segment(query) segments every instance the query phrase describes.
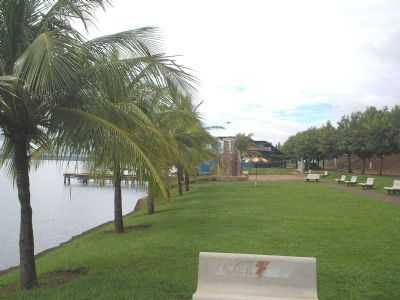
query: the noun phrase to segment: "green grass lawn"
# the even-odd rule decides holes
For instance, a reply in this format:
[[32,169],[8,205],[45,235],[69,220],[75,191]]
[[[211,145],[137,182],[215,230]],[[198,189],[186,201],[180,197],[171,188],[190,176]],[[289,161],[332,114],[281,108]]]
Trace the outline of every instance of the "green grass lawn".
[[371,177],[375,178],[375,190],[378,192],[383,193],[387,193],[384,189],[385,186],[392,186],[395,179],[400,180],[400,177],[388,176],[366,175],[355,174],[351,174],[344,172],[344,173],[333,171],[329,171],[329,175],[328,176],[323,178],[322,180],[324,181],[328,181],[335,182],[335,178],[340,178],[341,175],[347,175],[348,179],[350,179],[350,175],[351,176],[355,175],[358,176],[358,182],[366,182],[367,177]]
[[259,175],[287,175],[291,174],[296,173],[296,169],[280,168],[256,168],[248,168],[243,170],[249,172],[249,175],[255,175],[257,171],[257,173]]
[[[66,245],[38,259],[38,270],[41,277],[46,272],[84,267],[89,269],[87,274],[60,287],[38,289],[30,292],[3,295],[2,299],[82,299],[189,300],[195,290],[199,251],[212,251],[316,257],[318,262],[318,284],[320,300],[336,299],[341,300],[389,300],[400,299],[400,240],[398,236],[400,225],[400,206],[339,191],[325,185],[300,182],[282,182],[253,184],[254,183],[207,183],[194,186],[193,191],[161,207],[159,213],[152,216],[132,215],[126,218],[126,225],[150,224],[149,229],[133,230],[121,235],[111,233],[112,226],[108,225],[81,237]],[[0,277],[0,285],[4,286],[17,281],[17,273]]]

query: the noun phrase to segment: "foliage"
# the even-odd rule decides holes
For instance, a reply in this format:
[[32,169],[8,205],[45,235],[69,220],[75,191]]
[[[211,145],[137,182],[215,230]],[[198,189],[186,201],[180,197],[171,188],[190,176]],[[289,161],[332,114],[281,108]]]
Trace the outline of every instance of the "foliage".
[[141,143],[145,131],[149,140],[163,140],[147,116],[133,102],[133,92],[140,86],[146,86],[147,91],[161,86],[166,87],[170,82],[182,89],[192,89],[192,77],[169,57],[160,52],[158,31],[153,28],[142,28],[87,40],[72,25],[79,22],[86,26],[93,21],[95,9],[107,7],[109,0],[0,0],[0,127],[4,136],[2,164],[6,165],[16,180],[21,211],[21,285],[29,289],[36,284],[33,235],[29,183],[29,169],[32,157],[40,157],[41,153],[49,152],[62,156],[79,154],[94,160],[96,166],[113,169],[117,175],[126,166],[133,167],[139,180],[144,181],[146,176],[162,186],[161,178]]
[[249,156],[248,155],[248,149],[251,147],[255,147],[255,144],[252,139],[253,134],[238,133],[235,137],[235,146],[236,148],[239,152],[241,157]]
[[320,152],[321,156],[323,159],[327,159],[334,158],[338,156],[338,151],[337,147],[338,143],[338,138],[336,128],[328,121],[326,124],[321,127],[318,131],[319,138],[318,147],[318,151]]
[[209,133],[203,125],[201,120],[201,116],[199,112],[199,108],[201,104],[195,105],[192,95],[183,93],[173,86],[168,90],[172,101],[170,109],[167,111],[167,115],[164,121],[163,127],[174,140],[177,146],[178,152],[178,157],[176,157],[176,163],[183,166],[188,171],[192,173],[196,171],[199,164],[204,161],[215,157],[212,146],[217,142]]
[[353,115],[347,116],[347,115],[342,117],[340,121],[339,120],[337,128],[338,138],[338,152],[342,154],[348,154],[348,155],[352,154],[353,150],[353,141],[355,134],[355,128],[356,118],[357,118],[355,114],[351,114]]
[[368,132],[367,145],[372,152],[379,157],[396,152],[396,131],[394,127],[391,123],[389,111],[386,108],[382,110],[378,110],[373,107],[369,107],[364,113],[365,119],[365,126]]
[[374,107],[369,107],[363,112],[357,112],[342,117],[335,127],[329,122],[319,128],[311,128],[290,137],[283,146],[282,149],[288,158],[307,161],[306,163],[313,162],[317,162],[322,159],[329,159],[337,157],[344,154],[348,157],[348,168],[351,173],[351,155],[356,155],[363,160],[363,173],[365,169],[365,160],[375,156],[381,158],[382,161],[386,155],[400,152],[400,131],[399,126],[400,110],[399,106],[395,106],[391,110],[384,108],[380,110]]

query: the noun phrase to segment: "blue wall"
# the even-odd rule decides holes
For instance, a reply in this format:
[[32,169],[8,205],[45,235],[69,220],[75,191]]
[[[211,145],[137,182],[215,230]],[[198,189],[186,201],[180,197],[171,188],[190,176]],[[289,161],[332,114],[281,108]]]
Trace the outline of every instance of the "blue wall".
[[211,175],[213,171],[217,166],[218,162],[217,160],[210,160],[212,161],[207,161],[202,163],[198,168],[199,175]]

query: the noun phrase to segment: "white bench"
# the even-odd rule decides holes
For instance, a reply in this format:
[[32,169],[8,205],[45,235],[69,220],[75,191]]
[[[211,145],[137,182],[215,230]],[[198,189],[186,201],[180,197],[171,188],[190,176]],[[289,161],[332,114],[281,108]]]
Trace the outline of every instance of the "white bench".
[[318,300],[317,292],[316,259],[310,258],[257,255],[241,254],[211,253],[201,252],[199,260],[199,267],[197,291],[193,296],[193,300]]
[[384,188],[389,194],[392,193],[394,194],[396,192],[400,192],[400,180],[394,180],[393,185],[392,187],[384,187]]
[[320,179],[320,174],[307,174],[305,177],[305,181],[313,181],[318,182]]
[[374,178],[372,178],[368,177],[365,183],[359,183],[360,186],[364,189],[372,189],[374,186]]
[[342,175],[339,179],[335,179],[338,184],[344,183],[346,180],[346,175]]
[[358,176],[352,176],[350,180],[349,181],[345,181],[345,183],[348,185],[346,186],[355,185],[357,184]]

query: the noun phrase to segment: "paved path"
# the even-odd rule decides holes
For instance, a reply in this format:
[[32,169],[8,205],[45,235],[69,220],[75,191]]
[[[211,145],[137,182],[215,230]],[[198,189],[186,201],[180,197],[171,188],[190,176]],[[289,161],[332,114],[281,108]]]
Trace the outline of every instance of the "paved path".
[[346,185],[342,184],[331,183],[322,181],[321,183],[325,185],[340,191],[352,193],[352,194],[360,196],[366,196],[374,199],[380,201],[390,203],[400,204],[400,196],[396,195],[390,195],[378,192],[374,190],[363,190],[359,187],[347,187]]
[[[396,195],[390,195],[375,191],[376,190],[363,190],[359,187],[347,187],[346,185],[329,182],[323,180],[319,183],[334,189],[344,192],[348,192],[358,196],[364,196],[372,198],[376,200],[389,203],[400,204],[400,196]],[[290,181],[303,181],[305,176],[298,174],[294,174],[292,175],[257,175],[257,181],[262,182],[267,182]],[[256,175],[249,175],[249,181],[256,181]]]
[[[257,175],[257,181],[265,181],[269,182],[284,181],[302,181],[304,180],[304,176],[300,175],[296,175],[294,174],[292,175]],[[256,175],[250,175],[249,177],[249,181],[256,181]]]

